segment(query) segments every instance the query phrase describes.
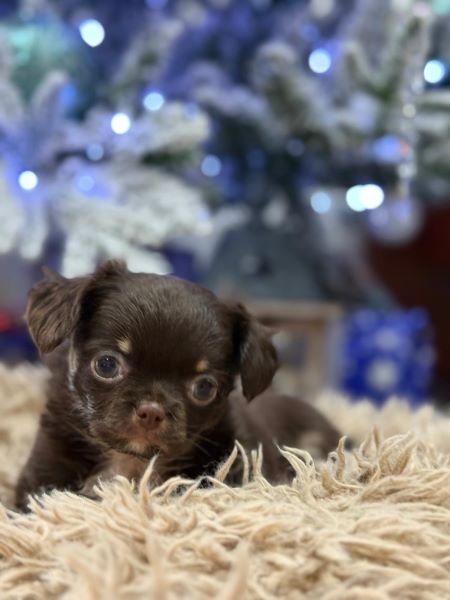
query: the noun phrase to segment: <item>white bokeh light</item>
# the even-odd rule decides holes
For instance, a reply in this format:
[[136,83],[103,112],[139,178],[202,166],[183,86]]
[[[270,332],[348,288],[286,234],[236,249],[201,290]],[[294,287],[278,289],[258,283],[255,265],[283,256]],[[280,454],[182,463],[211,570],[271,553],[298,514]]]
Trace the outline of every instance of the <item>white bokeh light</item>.
[[21,188],[27,191],[32,190],[37,186],[39,181],[37,175],[33,171],[27,170],[22,172],[21,172],[18,178],[18,182]]
[[360,201],[365,209],[370,210],[376,209],[383,203],[384,199],[384,193],[381,187],[375,184],[368,184],[363,186],[360,192]]
[[146,109],[153,112],[157,111],[161,109],[165,102],[165,98],[160,92],[152,91],[145,95],[143,99],[143,104]]
[[356,212],[364,212],[365,208],[361,200],[361,193],[363,186],[361,185],[355,185],[348,189],[346,195],[346,202],[350,209]]
[[111,128],[113,132],[119,135],[122,135],[128,132],[131,126],[131,120],[129,116],[125,113],[121,112],[114,114],[111,120]]
[[311,70],[315,73],[319,74],[323,74],[327,72],[331,67],[332,62],[330,53],[326,50],[322,48],[317,48],[311,52],[308,59],[308,63]]
[[79,24],[79,31],[82,38],[85,43],[91,47],[96,47],[100,45],[104,40],[105,36],[105,30],[102,24],[96,19],[91,18],[83,21]]
[[366,184],[364,185],[355,185],[348,189],[346,195],[346,202],[350,209],[356,212],[362,212],[366,210],[373,210],[379,207],[383,204],[385,196],[381,187],[375,184]]
[[432,84],[436,84],[442,81],[446,75],[447,70],[445,64],[441,61],[436,59],[432,59],[427,62],[424,68],[424,78],[426,82]]

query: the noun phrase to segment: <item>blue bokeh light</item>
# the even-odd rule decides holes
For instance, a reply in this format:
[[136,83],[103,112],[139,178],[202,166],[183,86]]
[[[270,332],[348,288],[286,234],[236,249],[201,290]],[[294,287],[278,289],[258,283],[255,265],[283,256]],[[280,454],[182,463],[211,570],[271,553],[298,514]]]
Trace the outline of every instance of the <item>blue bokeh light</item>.
[[320,214],[324,214],[328,212],[331,208],[332,204],[332,200],[329,194],[323,191],[316,191],[311,195],[310,202],[312,209],[316,212]]
[[399,162],[402,157],[402,139],[398,136],[394,134],[387,134],[374,140],[372,147],[373,153],[378,160],[386,162]]
[[215,177],[220,174],[222,168],[222,164],[220,160],[217,156],[213,155],[208,155],[204,157],[204,158],[201,164],[201,170],[204,175],[208,177]]
[[146,94],[143,99],[143,106],[148,110],[153,112],[157,111],[161,109],[165,102],[165,98],[161,92],[153,91]]
[[79,31],[82,38],[85,43],[91,47],[96,47],[100,45],[104,40],[105,36],[105,30],[102,24],[96,19],[91,18],[83,21],[79,24]]
[[326,49],[322,48],[317,48],[311,52],[308,59],[308,63],[311,70],[315,73],[319,74],[323,74],[329,71],[331,67],[332,63],[331,55]]
[[90,175],[86,174],[78,177],[76,182],[79,189],[84,192],[91,192],[95,185],[95,181],[93,177]]
[[98,143],[92,143],[87,146],[86,151],[86,155],[90,160],[95,161],[101,160],[104,156],[104,149],[102,145]]
[[447,69],[445,64],[441,61],[437,59],[432,59],[427,62],[424,68],[424,78],[426,82],[432,84],[436,84],[442,81],[445,77],[447,73]]

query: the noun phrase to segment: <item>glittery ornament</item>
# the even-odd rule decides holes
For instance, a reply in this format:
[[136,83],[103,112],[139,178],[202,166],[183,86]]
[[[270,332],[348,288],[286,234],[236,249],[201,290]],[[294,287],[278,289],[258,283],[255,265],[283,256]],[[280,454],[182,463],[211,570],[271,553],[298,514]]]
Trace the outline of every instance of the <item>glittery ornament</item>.
[[388,198],[385,201],[381,207],[369,212],[367,217],[370,229],[375,239],[383,243],[393,245],[399,245],[407,243],[415,238],[422,228],[424,221],[424,208],[417,199],[408,197],[398,198]]

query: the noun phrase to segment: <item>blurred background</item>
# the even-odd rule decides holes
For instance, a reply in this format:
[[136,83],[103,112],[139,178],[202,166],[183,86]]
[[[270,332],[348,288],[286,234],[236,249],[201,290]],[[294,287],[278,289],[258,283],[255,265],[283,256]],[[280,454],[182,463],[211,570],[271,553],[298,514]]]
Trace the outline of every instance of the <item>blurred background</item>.
[[275,338],[284,365],[278,386],[311,394],[327,385],[381,403],[395,393],[416,404],[431,398],[444,404],[450,395],[450,0],[2,0],[0,4],[0,360],[10,363],[37,359],[22,320],[28,288],[41,276],[41,265],[48,265],[69,277],[90,273],[100,261],[114,256],[126,259],[131,270],[173,274],[199,282],[225,297],[243,299],[262,320],[279,331]]

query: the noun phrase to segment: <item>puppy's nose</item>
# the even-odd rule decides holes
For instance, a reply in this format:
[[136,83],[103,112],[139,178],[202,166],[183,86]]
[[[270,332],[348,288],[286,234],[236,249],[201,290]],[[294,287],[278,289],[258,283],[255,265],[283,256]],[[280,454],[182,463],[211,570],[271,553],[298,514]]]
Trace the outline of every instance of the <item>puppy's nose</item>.
[[139,405],[136,409],[137,422],[141,425],[147,429],[151,430],[155,430],[159,428],[162,424],[165,418],[165,413],[162,407],[158,403],[154,402],[144,402]]

